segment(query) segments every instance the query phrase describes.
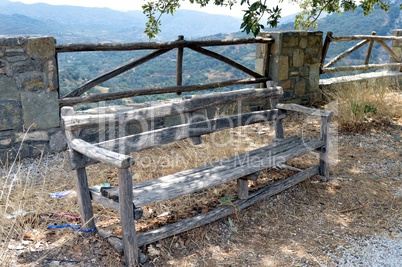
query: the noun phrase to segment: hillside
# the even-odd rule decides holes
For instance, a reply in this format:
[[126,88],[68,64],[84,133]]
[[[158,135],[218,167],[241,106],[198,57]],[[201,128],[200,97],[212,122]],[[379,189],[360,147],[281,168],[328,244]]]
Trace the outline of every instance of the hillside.
[[[34,33],[39,34],[52,35],[57,39],[58,43],[79,42],[103,42],[107,41],[122,42],[126,42],[147,41],[148,39],[143,32],[145,27],[146,17],[141,11],[135,11],[123,12],[105,8],[94,8],[71,6],[57,6],[45,4],[26,4],[2,0],[0,3],[0,15],[1,19],[0,30],[0,34],[30,34]],[[182,10],[176,13],[174,17],[167,15],[163,17],[162,31],[158,37],[159,40],[171,40],[177,38],[178,35],[184,35],[188,38],[193,38],[222,33],[227,33],[238,31],[240,23],[239,19],[234,17],[218,15],[213,15],[201,12]],[[14,19],[13,15],[21,15]]]

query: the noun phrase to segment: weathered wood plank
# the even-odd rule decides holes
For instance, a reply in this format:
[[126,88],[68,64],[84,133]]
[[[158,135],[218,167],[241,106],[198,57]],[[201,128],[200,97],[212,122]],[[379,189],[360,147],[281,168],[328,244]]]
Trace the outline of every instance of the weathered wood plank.
[[305,107],[297,104],[277,104],[276,106],[277,108],[291,111],[300,112],[304,113],[308,115],[321,116],[327,117],[331,117],[333,116],[333,112],[329,110],[318,109]]
[[209,120],[173,126],[168,128],[164,128],[148,132],[145,132],[116,139],[93,144],[101,148],[126,154],[137,151],[174,142],[188,138],[202,135],[235,127],[243,126],[261,122],[271,121],[277,117],[277,110],[271,110],[267,111],[259,111],[224,117]]
[[60,44],[56,44],[56,53],[71,52],[98,51],[124,51],[137,50],[160,49],[172,49],[182,47],[212,46],[216,46],[237,45],[241,44],[264,43],[269,43],[275,41],[271,38],[264,38],[258,37],[256,38],[245,38],[230,40],[209,40],[195,41],[181,40],[170,42],[153,42],[121,43],[84,43]]
[[[199,177],[203,177],[207,175],[211,172],[216,172],[217,176],[219,171],[225,172],[228,168],[227,166],[238,166],[253,162],[259,161],[263,155],[268,155],[273,156],[277,154],[288,150],[296,146],[302,142],[300,137],[294,136],[288,138],[280,143],[276,143],[250,151],[246,153],[235,155],[226,159],[223,161],[217,161],[192,169],[186,170],[154,180],[134,184],[134,189],[143,190],[143,188],[149,188],[148,192],[152,191],[152,188],[156,188],[162,182],[171,183],[175,180],[179,183],[187,180],[189,184],[191,179],[196,179]],[[102,188],[101,192],[103,196],[110,198],[117,202],[118,202],[118,187],[113,187],[111,188]],[[138,206],[144,206],[143,202],[136,202]],[[141,197],[139,191],[134,193],[137,197]],[[246,174],[242,177],[247,177],[250,175]],[[225,166],[222,166],[224,162]],[[257,172],[251,174],[253,175]]]
[[[254,155],[250,158],[247,153],[235,156],[235,164],[225,160],[222,164],[188,175],[171,175],[147,182],[135,184],[133,189],[134,199],[134,205],[140,206],[165,200],[211,187],[236,179],[241,178],[252,173],[275,166],[278,163],[287,161],[291,159],[305,154],[324,145],[322,141],[311,141],[301,140],[297,146],[292,145],[287,149],[279,153],[276,151],[282,147],[278,147],[259,154]],[[119,196],[116,193],[117,188],[114,188],[105,190],[113,200],[118,200]]]
[[256,84],[265,82],[269,80],[268,76],[262,78],[258,78],[236,79],[203,84],[181,86],[177,86],[149,88],[141,88],[116,92],[97,94],[86,95],[78,97],[63,98],[59,100],[59,104],[61,107],[66,106],[72,106],[78,104],[82,104],[86,103],[103,101],[112,100],[124,98],[144,95],[161,94],[168,93],[185,92],[198,91],[229,86],[236,85]]
[[202,54],[216,59],[225,63],[255,78],[259,78],[264,77],[264,76],[248,68],[241,64],[240,64],[233,60],[229,58],[215,52],[205,49],[201,47],[191,47],[190,49],[197,52]]
[[124,169],[120,168],[118,170],[119,190],[119,194],[121,197],[119,202],[120,210],[120,216],[122,228],[123,246],[124,252],[125,266],[134,267],[138,266],[139,260],[139,251],[136,234],[133,206],[132,199],[133,199],[132,182],[132,176],[130,167]]
[[231,206],[221,206],[209,212],[172,224],[144,233],[139,233],[137,236],[139,246],[147,245],[162,239],[179,234],[223,218],[248,207],[257,202],[277,194],[311,177],[318,174],[318,166],[313,166],[284,180],[279,181],[272,185],[267,186],[258,190],[258,191],[252,193],[248,199],[235,201]]
[[213,106],[224,104],[240,100],[247,100],[267,98],[278,98],[282,96],[283,92],[282,88],[276,87],[277,88],[245,89],[227,92],[212,93],[196,96],[176,102],[152,107],[143,108],[115,114],[87,115],[63,116],[64,125],[66,130],[78,130],[103,126],[107,124],[124,124],[131,121],[141,121],[152,120],[164,117],[177,115],[185,113],[193,112]]
[[126,168],[130,167],[135,163],[132,157],[121,154],[111,151],[104,149],[89,143],[81,139],[76,138],[71,140],[69,144],[72,149],[86,156],[87,157],[118,168]]
[[95,86],[100,84],[127,71],[163,54],[171,50],[159,50],[151,53],[136,60],[130,62],[117,68],[116,69],[101,75],[91,80],[69,93],[63,96],[62,98],[76,97],[80,96]]

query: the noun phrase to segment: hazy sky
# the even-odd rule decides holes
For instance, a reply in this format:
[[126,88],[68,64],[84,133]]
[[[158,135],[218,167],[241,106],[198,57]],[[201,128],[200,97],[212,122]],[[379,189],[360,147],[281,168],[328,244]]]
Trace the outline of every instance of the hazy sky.
[[[146,0],[10,0],[16,2],[22,2],[27,4],[36,3],[45,3],[55,5],[72,5],[76,6],[97,7],[107,7],[112,9],[124,11],[131,10],[141,10],[141,7]],[[222,8],[211,5],[201,8],[191,4],[187,1],[183,1],[182,8],[215,14],[221,14],[228,15],[236,17],[242,17],[244,7],[242,7],[238,4],[230,10],[227,8]],[[293,14],[299,11],[298,6],[286,3],[279,4],[282,8],[282,16],[285,16]],[[275,3],[276,0],[273,0],[268,3]]]

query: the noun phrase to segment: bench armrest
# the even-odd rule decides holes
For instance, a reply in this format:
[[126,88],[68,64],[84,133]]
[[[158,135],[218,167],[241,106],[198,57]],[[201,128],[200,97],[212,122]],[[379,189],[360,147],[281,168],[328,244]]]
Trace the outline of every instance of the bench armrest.
[[310,108],[306,107],[296,104],[284,104],[278,103],[276,106],[276,108],[286,110],[300,112],[310,115],[320,116],[329,118],[333,116],[333,111],[320,109]]
[[74,138],[69,144],[70,148],[82,154],[87,157],[92,159],[103,163],[108,164],[121,169],[128,168],[134,164],[134,161],[132,157],[105,149],[98,147],[83,140],[78,138]]

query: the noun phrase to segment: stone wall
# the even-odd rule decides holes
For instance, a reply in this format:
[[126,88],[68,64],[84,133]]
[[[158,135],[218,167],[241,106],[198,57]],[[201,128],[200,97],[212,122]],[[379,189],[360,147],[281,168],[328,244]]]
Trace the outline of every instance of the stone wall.
[[262,32],[261,37],[273,37],[274,43],[270,45],[269,49],[267,45],[261,44],[257,45],[256,66],[256,70],[262,74],[268,74],[276,86],[281,86],[284,90],[284,96],[282,101],[303,104],[309,104],[322,100],[322,95],[319,89],[319,71],[322,47],[322,39],[323,33],[316,31],[289,31],[285,32]]
[[51,37],[12,37],[0,36],[0,158],[3,162],[8,159],[13,159],[18,154],[21,158],[39,155],[43,152],[56,152],[65,148],[65,142],[60,127],[59,120],[57,65],[55,54],[55,39]]
[[354,87],[365,88],[373,87],[380,88],[390,88],[400,90],[402,83],[402,73],[398,71],[385,71],[381,72],[377,72],[346,76],[324,79],[320,79],[319,85],[320,89],[323,93],[330,92],[344,88],[350,88]]

